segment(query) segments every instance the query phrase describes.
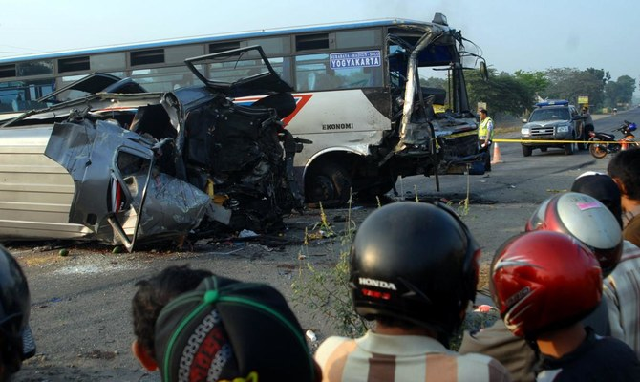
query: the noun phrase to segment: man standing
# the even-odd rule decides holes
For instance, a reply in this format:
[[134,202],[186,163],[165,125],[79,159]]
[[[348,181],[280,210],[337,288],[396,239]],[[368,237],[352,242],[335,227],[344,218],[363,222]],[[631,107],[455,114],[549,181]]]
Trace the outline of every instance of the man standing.
[[621,194],[621,203],[623,211],[623,220],[624,226],[623,233],[624,239],[636,245],[640,245],[640,159],[640,149],[632,149],[630,150],[622,151],[613,156],[608,165],[608,174],[618,186]]
[[490,153],[489,149],[493,141],[494,127],[493,121],[491,117],[488,117],[486,109],[480,109],[480,123],[478,133],[479,138],[480,152],[485,152],[485,171],[491,171],[491,160]]
[[322,343],[314,356],[323,371],[324,382],[433,381],[510,381],[508,373],[498,361],[485,355],[475,354],[462,355],[447,349],[449,338],[461,325],[469,302],[475,299],[478,278],[480,249],[465,225],[447,205],[407,202],[399,202],[383,206],[372,213],[359,227],[351,251],[351,271],[352,299],[356,312],[365,319],[375,321],[375,328],[358,339],[333,336]]

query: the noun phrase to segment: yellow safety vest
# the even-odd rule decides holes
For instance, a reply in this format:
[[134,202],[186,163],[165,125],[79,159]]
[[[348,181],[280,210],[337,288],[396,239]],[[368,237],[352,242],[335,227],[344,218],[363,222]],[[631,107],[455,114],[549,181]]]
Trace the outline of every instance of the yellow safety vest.
[[[488,131],[488,125],[489,121],[493,122],[491,118],[487,116],[484,120],[481,121],[478,132],[479,139],[484,139],[487,137]],[[495,124],[493,129],[491,131],[491,135],[489,138],[491,141],[493,138],[495,128]]]

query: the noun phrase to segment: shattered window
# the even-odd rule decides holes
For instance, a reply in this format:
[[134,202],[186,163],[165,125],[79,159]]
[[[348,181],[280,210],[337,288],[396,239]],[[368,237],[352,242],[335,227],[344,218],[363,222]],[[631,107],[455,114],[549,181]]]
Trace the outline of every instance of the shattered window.
[[119,151],[117,159],[117,167],[119,171],[122,178],[124,179],[130,176],[135,175],[141,173],[146,173],[149,166],[149,161],[146,159],[124,151]]

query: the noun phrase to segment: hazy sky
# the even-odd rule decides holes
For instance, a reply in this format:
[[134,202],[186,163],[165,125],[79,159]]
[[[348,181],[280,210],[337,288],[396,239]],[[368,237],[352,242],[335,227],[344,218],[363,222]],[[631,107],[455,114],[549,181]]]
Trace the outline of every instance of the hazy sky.
[[334,22],[394,17],[431,21],[436,10],[448,16],[449,25],[480,46],[489,66],[511,74],[517,70],[532,71],[566,67],[583,70],[589,67],[609,71],[613,80],[626,73],[637,80],[640,76],[640,0],[539,0],[535,1],[513,0],[454,0],[444,1],[422,0],[324,0],[317,1],[296,0],[181,0],[177,1],[125,0],[95,1],[75,0],[0,0],[3,16],[0,20],[0,56],[10,56],[87,48],[164,39]]

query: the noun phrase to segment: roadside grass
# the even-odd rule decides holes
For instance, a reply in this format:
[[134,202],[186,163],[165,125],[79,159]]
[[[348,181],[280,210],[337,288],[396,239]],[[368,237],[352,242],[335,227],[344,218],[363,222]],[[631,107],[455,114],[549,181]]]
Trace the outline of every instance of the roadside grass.
[[[350,270],[350,250],[356,230],[356,225],[352,218],[352,198],[349,202],[348,217],[343,232],[336,232],[335,228],[329,221],[322,205],[320,205],[320,221],[313,225],[310,230],[305,230],[305,239],[298,253],[298,272],[291,284],[292,292],[292,303],[296,306],[301,306],[317,314],[318,319],[337,332],[329,334],[355,338],[362,335],[369,329],[373,327],[373,323],[365,320],[354,312],[351,299]],[[474,331],[492,325],[499,317],[495,308],[484,307],[483,312],[470,305],[459,331],[452,335],[449,345],[451,349],[457,350],[460,345],[464,330]],[[313,265],[308,260],[309,247],[311,240],[319,238],[332,238],[330,250],[338,255],[335,264],[326,267]],[[488,290],[489,270],[489,264],[482,264],[480,270],[480,282],[478,286],[479,290]],[[467,198],[458,205],[458,214],[462,216],[469,215],[469,190],[467,190]],[[378,208],[382,204],[378,200]]]

